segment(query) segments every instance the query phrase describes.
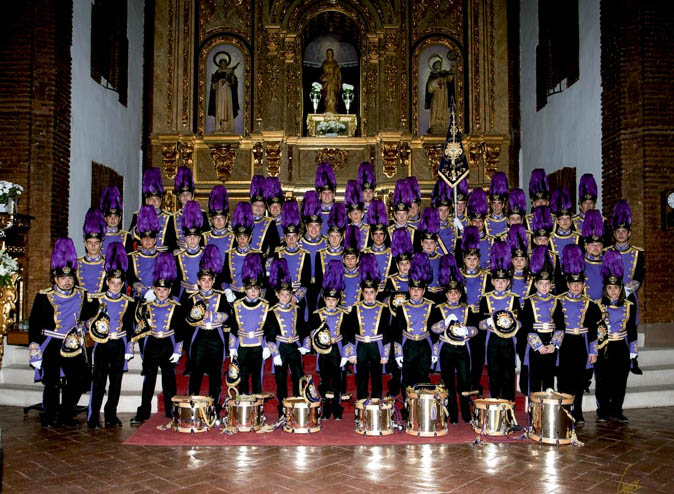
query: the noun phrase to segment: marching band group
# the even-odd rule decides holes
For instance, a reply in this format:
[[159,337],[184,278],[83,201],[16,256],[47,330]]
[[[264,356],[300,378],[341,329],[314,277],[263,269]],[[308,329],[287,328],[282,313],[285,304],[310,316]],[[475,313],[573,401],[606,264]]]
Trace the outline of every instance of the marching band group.
[[[122,201],[117,187],[106,187],[98,208],[87,211],[83,232],[86,254],[78,259],[72,239],[58,239],[50,259],[53,285],[36,295],[29,320],[29,360],[44,388],[42,425],[75,425],[74,410],[84,389],[91,387],[87,423],[90,430],[100,427],[100,411],[107,384],[109,390],[103,416],[106,428],[122,425],[116,413],[124,372],[138,342],[144,378],[141,403],[130,423],[138,425],[149,418],[159,368],[161,374],[165,413],[171,415],[171,399],[176,393],[175,366],[185,353],[190,395],[199,395],[204,374],[208,375],[210,396],[221,406],[222,371],[226,357],[239,361],[241,393],[260,393],[265,359],[272,358],[280,412],[287,390],[288,369],[296,397],[305,354],[316,351],[324,418],[341,419],[348,371],[356,372],[357,399],[383,397],[383,373],[391,374],[387,395],[405,397],[407,387],[430,381],[430,372],[439,372],[449,394],[449,422],[470,421],[469,400],[471,393],[514,401],[517,384],[524,395],[551,388],[573,395],[575,425],[583,425],[582,396],[593,376],[596,381],[597,421],[627,421],[622,409],[628,373],[637,372],[637,294],[644,277],[643,251],[630,244],[631,213],[627,201],[618,201],[609,220],[596,210],[597,186],[591,174],[580,177],[578,214],[565,187],[551,192],[545,171],[534,169],[529,184],[530,212],[522,189],[509,189],[505,173],[494,173],[488,193],[476,186],[471,192],[465,179],[453,190],[440,178],[433,188],[430,206],[423,207],[417,177],[398,180],[388,205],[376,197],[376,177],[371,163],[361,163],[357,180],[348,180],[343,203],[335,201],[336,179],[328,163],[317,166],[315,189],[306,192],[301,201],[286,197],[277,178],[252,177],[249,202],[238,202],[231,215],[226,187],[214,186],[205,212],[194,198],[194,184],[190,168],[180,166],[174,181],[180,208],[174,215],[162,209],[164,190],[159,168],[145,171],[142,187],[144,204],[134,215],[128,231],[122,229]],[[481,387],[484,366],[488,372],[488,391]],[[88,353],[85,336],[95,343]]]

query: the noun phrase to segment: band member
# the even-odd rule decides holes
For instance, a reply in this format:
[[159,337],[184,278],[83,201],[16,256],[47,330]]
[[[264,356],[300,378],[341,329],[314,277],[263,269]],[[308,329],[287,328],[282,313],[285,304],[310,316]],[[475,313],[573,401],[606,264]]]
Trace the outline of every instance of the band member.
[[170,297],[172,286],[177,277],[177,270],[174,256],[166,251],[157,256],[153,274],[153,289],[155,296],[154,300],[140,304],[136,311],[136,328],[127,335],[134,340],[143,340],[141,348],[143,380],[141,405],[137,408],[136,414],[130,421],[131,425],[140,425],[150,417],[152,400],[154,395],[158,371],[161,367],[162,390],[165,416],[171,419],[172,399],[176,392],[176,383],[175,368],[182,354],[183,338],[185,330],[185,316],[179,303]]
[[574,243],[565,247],[562,253],[562,268],[567,281],[568,291],[560,296],[559,300],[564,316],[564,328],[565,334],[559,352],[558,388],[560,392],[574,395],[573,416],[577,427],[585,424],[582,409],[582,404],[586,378],[586,370],[591,368],[596,361],[597,356],[596,351],[597,325],[602,317],[599,306],[584,294],[585,276],[585,262],[581,248]]
[[559,258],[565,246],[571,244],[578,244],[580,236],[574,229],[572,218],[573,212],[573,204],[566,188],[562,187],[561,189],[557,189],[552,192],[551,199],[552,211],[556,218],[554,230],[550,237],[550,247],[555,256]]
[[95,343],[92,354],[93,366],[93,375],[87,421],[88,429],[96,429],[100,427],[100,410],[105,392],[106,382],[109,378],[108,396],[104,410],[104,423],[106,428],[121,427],[123,422],[117,417],[117,407],[119,402],[123,374],[127,369],[127,361],[133,358],[133,344],[126,335],[132,331],[134,320],[134,300],[123,293],[126,272],[128,268],[128,257],[122,242],[114,242],[109,245],[105,256],[106,292],[91,295],[99,302],[98,315],[88,322],[89,334]]
[[186,203],[184,207],[181,221],[183,232],[183,240],[184,248],[175,254],[178,267],[178,276],[179,286],[177,282],[174,291],[180,300],[185,292],[192,293],[196,292],[199,288],[197,283],[200,266],[200,261],[203,254],[203,249],[200,244],[202,239],[202,234],[203,218],[201,209],[197,201],[191,200]]
[[593,175],[588,173],[581,176],[578,187],[578,199],[579,209],[578,214],[573,217],[573,223],[577,232],[582,232],[586,213],[591,210],[595,209],[598,196],[598,190],[596,182]]
[[528,239],[528,235],[523,225],[520,224],[510,225],[506,240],[511,249],[511,255],[513,267],[513,273],[510,290],[518,296],[523,307],[525,299],[532,291],[533,279],[530,275],[528,253],[529,244]]
[[[156,167],[149,167],[144,173],[142,183],[142,192],[144,200],[144,205],[151,206],[156,212],[159,224],[156,246],[160,250],[167,250],[172,253],[176,246],[176,235],[171,214],[162,209],[162,205],[164,193],[161,170]],[[129,229],[135,240],[141,240],[136,228],[138,212],[135,212],[132,218],[131,224]]]
[[316,253],[314,257],[315,275],[315,281],[314,286],[323,286],[324,272],[331,260],[338,260],[341,264],[344,250],[344,236],[347,223],[347,216],[345,207],[343,203],[335,203],[331,211],[328,221],[328,225],[327,246]]
[[468,198],[467,213],[470,225],[476,227],[479,233],[480,265],[482,269],[489,269],[490,251],[494,238],[487,235],[484,222],[487,215],[488,209],[487,201],[485,192],[479,187],[475,187]]
[[544,169],[539,168],[532,170],[529,183],[529,198],[531,202],[531,206],[532,214],[526,215],[526,220],[528,227],[532,226],[531,220],[533,215],[533,211],[536,207],[543,206],[549,207],[550,190],[548,178]]
[[336,180],[334,172],[329,163],[323,162],[317,168],[315,178],[315,188],[320,200],[321,232],[321,237],[327,235],[327,223],[330,212],[335,202]]
[[371,379],[371,398],[382,398],[382,365],[386,364],[388,360],[390,341],[389,331],[390,325],[390,311],[383,303],[376,300],[378,287],[380,282],[376,261],[373,254],[366,253],[362,255],[359,271],[360,283],[363,295],[363,300],[355,304],[346,318],[346,327],[345,332],[348,336],[344,355],[352,364],[356,364],[357,400],[368,398],[368,383]]
[[495,289],[485,294],[480,301],[479,321],[479,329],[487,331],[486,342],[486,354],[485,363],[488,369],[490,396],[494,398],[501,398],[514,401],[515,395],[516,335],[521,325],[520,320],[520,305],[519,298],[508,290],[510,283],[512,265],[509,246],[501,241],[495,241],[491,254],[490,265],[491,282]]
[[386,213],[386,207],[383,201],[376,199],[372,201],[366,220],[370,235],[370,239],[369,252],[374,254],[376,259],[382,284],[380,287],[380,292],[383,296],[385,284],[388,279],[391,272],[396,270],[392,266],[392,257],[391,249],[387,247],[388,223],[388,219]]
[[413,245],[415,245],[415,234],[416,228],[412,224],[408,222],[409,214],[413,199],[413,195],[409,187],[409,183],[404,179],[397,179],[392,198],[393,219],[390,223],[388,228],[389,232],[389,238],[392,238],[393,231],[397,229],[407,229],[412,239]]
[[[454,204],[454,194],[457,194],[456,207],[456,211],[454,211],[454,224],[457,229],[462,231],[469,223],[466,213],[466,208],[469,195],[469,186],[468,181],[465,177],[457,186],[451,190],[451,196],[452,204]],[[459,228],[459,222],[462,227],[463,228]]]
[[406,179],[409,185],[409,189],[412,195],[412,201],[409,214],[408,223],[414,227],[418,226],[421,219],[421,192],[419,184],[416,176],[408,176]]
[[356,226],[360,231],[360,236],[361,242],[359,247],[361,250],[365,249],[369,242],[369,225],[363,221],[364,217],[364,201],[357,180],[349,180],[346,184],[344,205],[345,204],[350,224]]
[[582,243],[585,253],[585,264],[586,282],[585,293],[593,300],[597,302],[603,297],[603,284],[601,270],[603,255],[603,241],[605,234],[603,218],[598,210],[588,210],[584,216],[582,235],[583,242]]
[[489,206],[490,212],[485,221],[485,228],[487,235],[503,240],[507,232],[508,225],[506,215],[504,214],[505,206],[508,200],[508,183],[506,174],[503,172],[496,172],[492,177],[489,192]]
[[209,387],[208,395],[214,400],[215,405],[219,410],[222,379],[222,370],[227,351],[229,328],[223,325],[229,321],[229,307],[223,292],[214,289],[223,265],[218,249],[214,244],[204,247],[200,261],[197,276],[198,291],[192,293],[186,292],[181,300],[188,327],[192,332],[188,336],[189,376],[188,391],[189,395],[200,395],[201,387],[204,373],[208,375]]
[[142,298],[149,302],[154,300],[155,294],[152,288],[154,279],[154,269],[158,253],[156,246],[157,237],[160,226],[159,220],[154,208],[146,205],[141,207],[137,214],[136,234],[140,240],[140,244],[137,250],[129,254],[129,270],[127,274],[127,283],[131,288],[134,299]]
[[208,204],[211,227],[211,229],[203,234],[205,247],[212,244],[218,248],[221,259],[224,259],[226,252],[233,248],[234,240],[234,233],[228,228],[229,214],[229,199],[227,189],[221,185],[215,185],[211,191]]
[[[314,347],[318,354],[318,363],[321,379],[320,389],[325,401],[323,407],[323,418],[328,419],[332,413],[336,420],[341,420],[343,411],[341,404],[342,374],[342,368],[348,362],[344,354],[343,339],[343,323],[346,317],[346,311],[338,307],[345,287],[344,280],[344,270],[341,260],[331,260],[328,264],[323,280],[322,296],[326,306],[319,309],[312,314],[309,325],[312,330],[312,339],[314,343]],[[322,327],[328,330],[328,335],[321,335]]]
[[472,389],[470,368],[471,364],[470,353],[467,341],[478,333],[476,315],[462,299],[465,295],[463,277],[452,253],[442,257],[440,269],[440,281],[445,293],[446,301],[438,306],[442,320],[432,326],[432,330],[439,335],[439,341],[434,347],[434,353],[439,355],[439,363],[442,380],[447,388],[448,394],[448,400],[449,422],[453,424],[458,423],[458,410],[456,394],[458,390],[462,420],[469,423],[471,419],[468,392]]
[[557,293],[557,287],[559,287],[559,291],[563,293],[565,285],[564,280],[561,274],[561,269],[559,259],[552,250],[551,236],[553,231],[554,225],[550,208],[546,206],[536,206],[531,219],[531,245],[532,249],[536,246],[545,246],[550,255],[554,270],[553,287],[553,293]]
[[343,301],[344,307],[349,311],[361,298],[361,278],[359,272],[359,262],[361,255],[361,250],[359,249],[360,241],[360,231],[355,225],[349,225],[346,230],[345,237],[343,259],[344,268],[345,286]]
[[107,252],[108,245],[113,242],[120,242],[124,245],[127,252],[133,251],[134,249],[132,236],[126,231],[121,228],[123,212],[123,205],[121,195],[117,186],[106,186],[100,198],[99,207],[105,218],[105,228],[102,248],[102,252]]
[[231,304],[238,298],[243,298],[244,294],[243,269],[244,261],[247,255],[252,252],[258,253],[260,252],[251,248],[250,241],[253,228],[253,217],[250,204],[245,202],[240,202],[237,205],[232,216],[232,226],[235,237],[235,246],[226,253],[224,260],[222,278],[222,287],[228,302]]
[[367,162],[361,162],[358,169],[358,182],[363,195],[364,203],[364,212],[366,215],[372,202],[375,198],[375,193],[377,185],[376,176],[374,169],[371,163]]
[[[48,427],[60,425],[75,426],[79,423],[73,417],[74,409],[87,385],[86,378],[86,366],[81,322],[95,315],[99,304],[95,301],[87,298],[86,292],[83,288],[75,286],[75,273],[77,266],[77,258],[73,241],[68,238],[61,238],[56,241],[51,255],[50,266],[53,286],[36,294],[29,318],[29,363],[35,370],[35,380],[44,383],[41,418],[42,425]],[[61,383],[61,372],[66,379]],[[62,397],[58,396],[62,389]]]
[[428,297],[432,302],[437,303],[442,302],[443,296],[443,290],[439,283],[438,278],[441,255],[438,251],[440,251],[437,240],[440,229],[440,222],[437,210],[431,207],[428,207],[423,209],[421,221],[418,223],[417,236],[421,244],[421,252],[426,255],[432,270],[432,278],[425,287]]
[[266,211],[267,207],[264,194],[265,182],[265,178],[261,175],[253,175],[250,187],[250,203],[254,221],[250,241],[250,245],[253,250],[260,251],[265,257],[269,257],[280,244],[280,239],[276,228],[272,218],[266,216]]
[[[310,313],[315,310],[321,285],[316,281],[320,278],[317,272],[316,254],[321,250],[326,248],[327,243],[321,232],[323,219],[318,194],[316,191],[307,191],[304,195],[302,203],[302,215],[305,228],[305,232],[299,242],[299,246],[310,253],[311,261],[311,286],[309,290],[308,307]],[[328,195],[330,190],[326,188]]]
[[633,293],[626,297],[623,283],[624,271],[621,255],[616,251],[612,250],[605,253],[602,263],[602,275],[604,286],[600,307],[603,317],[598,328],[598,337],[596,345],[598,356],[595,366],[596,376],[597,422],[607,422],[610,417],[624,424],[629,420],[624,416],[622,407],[624,400],[627,380],[630,369],[630,360],[636,360],[638,353],[636,314],[636,302]]
[[557,362],[558,352],[564,336],[562,308],[557,299],[551,292],[554,270],[550,256],[545,246],[535,246],[531,254],[530,269],[534,282],[536,293],[526,298],[521,316],[522,330],[517,345],[525,349],[520,351],[520,355],[525,354],[521,364],[528,367],[529,382],[527,389],[520,389],[525,395],[554,387],[554,379]]
[[261,298],[261,291],[265,283],[263,262],[261,253],[251,252],[245,258],[242,268],[242,281],[245,288],[245,297],[237,300],[232,304],[232,313],[229,357],[237,358],[240,366],[240,374],[239,393],[248,395],[250,379],[253,394],[261,393],[262,362],[271,356],[271,352],[267,346],[264,335],[264,326],[269,310],[269,305],[267,301]]
[[440,229],[438,237],[439,246],[444,254],[450,253],[454,253],[457,238],[455,226],[451,220],[452,205],[451,198],[451,189],[444,179],[439,178],[434,185],[431,196],[431,206],[437,210],[440,221]]
[[264,329],[267,347],[271,352],[273,359],[279,417],[283,416],[283,400],[288,396],[287,385],[287,375],[290,368],[292,382],[293,396],[300,396],[299,381],[303,374],[302,356],[308,353],[311,348],[308,328],[304,321],[304,313],[306,306],[305,298],[296,299],[290,270],[286,258],[273,259],[270,267],[269,288],[274,291],[278,303],[270,309],[265,322]]
[[[184,209],[188,202],[194,201],[194,182],[192,172],[190,168],[186,166],[179,166],[174,179],[174,191],[178,201],[178,209],[173,215],[173,227],[176,234],[176,246],[180,249],[185,249],[185,230],[183,222]],[[208,229],[208,217],[206,213],[199,208],[199,211],[202,216],[201,222],[203,229]]]
[[508,199],[507,220],[509,226],[522,224],[527,231],[529,227],[526,220],[526,198],[523,190],[518,188],[510,190]]
[[85,215],[85,220],[83,228],[83,232],[85,251],[85,255],[78,259],[77,270],[77,284],[82,287],[90,293],[96,293],[101,291],[103,287],[105,276],[105,260],[102,250],[102,243],[104,234],[105,222],[103,215],[98,209],[90,208]]
[[265,179],[264,190],[264,198],[267,205],[268,213],[273,220],[277,230],[278,238],[283,239],[283,229],[281,225],[281,214],[284,197],[283,191],[278,177],[268,177]]

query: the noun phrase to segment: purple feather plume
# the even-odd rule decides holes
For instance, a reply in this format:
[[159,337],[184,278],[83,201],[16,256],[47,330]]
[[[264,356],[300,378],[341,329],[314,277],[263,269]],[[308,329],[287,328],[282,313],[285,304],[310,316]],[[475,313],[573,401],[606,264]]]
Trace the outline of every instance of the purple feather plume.
[[251,233],[253,228],[254,220],[251,206],[249,202],[239,202],[236,206],[232,216],[232,224],[235,234],[240,233]]
[[481,187],[475,187],[468,198],[467,211],[468,218],[485,218],[488,213],[488,206],[486,194]]
[[336,232],[343,233],[346,228],[348,222],[346,210],[344,203],[340,202],[336,202],[333,206],[330,211],[328,219],[328,231],[332,231]]
[[523,190],[519,188],[516,188],[511,190],[509,194],[508,205],[508,214],[516,214],[524,217],[526,213],[526,199],[525,194]]
[[102,240],[106,224],[103,214],[98,208],[91,208],[86,212],[83,228],[83,235],[85,239],[90,238],[97,238]]
[[58,272],[63,273],[65,270],[70,269],[70,273],[74,275],[74,271],[77,267],[77,256],[75,247],[71,238],[58,238],[52,251],[50,262],[50,267],[53,273]]
[[[457,195],[457,201],[467,201],[469,194],[469,186],[468,179],[464,178],[458,185],[456,189]],[[455,189],[452,189],[450,197],[453,203],[454,198],[453,194],[454,194]]]
[[512,257],[527,257],[528,247],[528,235],[524,226],[520,224],[510,226],[506,237],[506,241],[510,247]]
[[618,200],[615,206],[612,217],[612,225],[613,229],[624,228],[631,229],[632,223],[632,216],[631,209],[628,202],[625,200]]
[[319,197],[317,192],[313,190],[309,190],[304,195],[302,203],[302,216],[305,223],[314,222],[322,222],[321,213],[321,206]]
[[323,288],[324,295],[329,294],[337,296],[345,290],[344,268],[343,263],[338,260],[333,259],[328,262],[328,265],[324,275],[322,288]]
[[115,214],[122,216],[123,206],[121,195],[119,189],[115,185],[111,186],[106,186],[101,196],[99,204],[99,208],[105,216]]
[[370,189],[375,190],[377,185],[376,176],[372,164],[368,162],[361,162],[358,169],[358,180],[361,190]]
[[462,285],[464,282],[464,278],[460,270],[455,257],[450,253],[441,257],[438,278],[439,284],[445,287],[450,286],[452,281]]
[[393,210],[410,210],[413,200],[412,193],[409,186],[409,182],[405,179],[398,179],[395,185],[392,199],[393,203]]
[[264,184],[264,198],[267,204],[275,203],[279,203],[283,202],[283,193],[280,181],[279,181],[278,177],[266,177]]
[[548,206],[539,206],[534,209],[531,228],[534,236],[545,236],[549,235],[553,228],[553,221],[550,209]]
[[552,268],[552,261],[549,254],[548,248],[545,246],[535,246],[532,250],[529,267],[529,269],[532,274],[537,275],[544,271],[551,272]]
[[433,272],[427,255],[423,253],[419,252],[413,255],[410,265],[409,275],[409,283],[410,287],[415,286],[426,286],[433,281]]
[[209,196],[209,213],[211,216],[220,215],[227,215],[229,211],[229,198],[227,190],[224,185],[215,185],[213,188]]
[[215,244],[209,244],[204,248],[200,262],[200,266],[199,273],[205,273],[212,272],[216,276],[222,272],[223,266],[223,262],[219,250]]
[[284,233],[298,233],[299,235],[301,221],[299,207],[295,199],[291,199],[283,203],[281,215],[281,223]]
[[561,188],[553,190],[550,202],[552,211],[557,217],[562,216],[572,216],[574,212],[570,195],[566,187],[561,187]]
[[120,242],[111,242],[107,247],[105,254],[105,270],[108,274],[118,270],[121,271],[122,275],[128,270],[128,257],[124,245]]
[[274,258],[271,263],[268,282],[271,288],[277,291],[284,289],[292,289],[292,282],[287,261],[285,258]]
[[564,274],[572,281],[579,281],[584,279],[585,265],[585,261],[582,249],[576,243],[565,246],[562,252],[561,264]]
[[242,270],[242,279],[245,286],[255,285],[258,286],[263,286],[265,282],[265,273],[262,256],[260,253],[253,252],[249,252],[244,259]]
[[265,177],[261,175],[253,175],[250,186],[250,202],[265,202],[264,192],[265,182]]
[[391,248],[392,256],[398,261],[411,259],[413,252],[413,247],[410,234],[407,228],[399,228],[393,230],[392,237]]
[[144,172],[142,184],[142,192],[144,196],[162,196],[164,193],[164,187],[163,187],[161,170],[156,167],[150,167]]
[[186,203],[183,210],[183,229],[187,232],[200,234],[203,224],[203,216],[199,202],[195,200],[191,200]]
[[328,190],[335,190],[336,186],[336,180],[334,172],[332,168],[329,163],[326,162],[319,164],[316,170],[315,183],[315,187],[317,191]]
[[440,230],[440,220],[438,210],[432,207],[427,207],[423,209],[420,221],[417,229],[422,236],[422,238],[436,238]]
[[384,230],[385,231],[387,230],[388,218],[386,210],[386,206],[382,200],[376,199],[371,202],[371,203],[366,216],[366,222],[371,228],[371,232]]
[[579,204],[586,200],[596,201],[598,196],[598,189],[597,184],[593,175],[589,173],[582,175],[579,181],[578,192],[578,196]]
[[585,214],[582,230],[582,236],[586,242],[593,241],[603,241],[605,232],[604,227],[604,220],[599,210],[588,210]]
[[360,230],[357,226],[353,225],[347,225],[345,234],[344,241],[345,254],[350,253],[355,253],[357,256],[360,249],[360,244],[361,234]]
[[156,286],[169,286],[177,277],[177,268],[174,256],[168,252],[160,252],[157,257],[155,263],[153,275],[153,281]]
[[410,176],[406,179],[409,185],[409,189],[411,193],[413,202],[421,202],[421,190],[416,176]]
[[441,178],[435,182],[432,192],[431,197],[431,203],[433,207],[437,208],[443,206],[451,207],[452,203],[451,190],[448,184]]
[[176,175],[174,179],[174,184],[176,193],[187,192],[194,192],[194,183],[193,176],[192,172],[190,168],[185,166],[178,167]]
[[503,172],[496,172],[493,176],[491,181],[489,190],[490,200],[495,201],[499,200],[505,202],[508,197],[508,182],[506,174]]
[[346,207],[349,211],[356,209],[362,210],[364,206],[364,202],[363,195],[357,180],[348,180],[346,185],[344,203]]
[[461,248],[465,256],[469,252],[475,253],[476,249],[479,256],[479,251],[480,237],[479,230],[474,226],[467,226],[464,230],[463,235],[461,241]]
[[529,185],[529,196],[531,201],[539,199],[547,199],[549,196],[549,184],[547,175],[544,169],[539,168],[532,170]]
[[148,232],[156,235],[160,228],[159,219],[153,206],[144,205],[139,210],[137,216],[136,231],[140,234],[147,234]]
[[359,276],[361,287],[378,287],[381,280],[377,261],[375,255],[371,253],[366,253],[361,256],[359,267]]
[[605,284],[622,284],[624,272],[624,267],[621,254],[617,251],[613,250],[607,250],[604,254],[601,269],[601,274]]
[[499,272],[499,278],[509,274],[512,268],[512,260],[510,247],[505,241],[497,240],[493,243],[490,255],[490,269],[492,273]]

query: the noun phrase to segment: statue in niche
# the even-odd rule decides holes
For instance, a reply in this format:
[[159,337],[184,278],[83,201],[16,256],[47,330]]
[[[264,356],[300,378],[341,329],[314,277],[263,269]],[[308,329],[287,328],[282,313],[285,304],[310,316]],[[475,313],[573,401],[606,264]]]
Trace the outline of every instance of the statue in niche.
[[230,68],[231,56],[227,51],[219,51],[214,55],[213,60],[218,68],[213,74],[211,78],[211,82],[208,107],[208,115],[215,117],[215,126],[216,132],[230,133],[234,132],[234,120],[237,116],[239,112],[238,89],[238,80],[235,73],[239,63]]
[[[429,127],[429,133],[446,133],[449,121],[449,108],[451,103],[451,99],[455,97],[454,88],[454,77],[452,72],[447,70],[443,70],[443,59],[439,54],[433,54],[429,60],[429,66],[431,70],[426,83],[426,87],[425,104],[424,108],[430,110]],[[448,56],[451,60],[449,53]]]
[[342,79],[341,71],[337,62],[334,58],[334,50],[330,48],[326,50],[326,57],[322,64],[322,74],[320,78],[325,107],[325,113],[337,113],[338,99],[338,95],[340,90]]

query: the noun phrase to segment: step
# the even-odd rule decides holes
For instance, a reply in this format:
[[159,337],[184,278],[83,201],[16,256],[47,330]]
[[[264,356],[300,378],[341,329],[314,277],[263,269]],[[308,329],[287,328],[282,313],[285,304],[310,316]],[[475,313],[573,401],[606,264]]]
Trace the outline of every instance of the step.
[[640,367],[646,366],[674,364],[674,348],[650,348],[647,347],[639,349],[639,354],[638,359]]
[[[647,408],[669,406],[674,406],[674,383],[667,385],[657,385],[628,387],[623,406],[624,409]],[[594,391],[590,394],[585,394],[583,400],[583,411],[592,411],[596,410],[596,401]]]

